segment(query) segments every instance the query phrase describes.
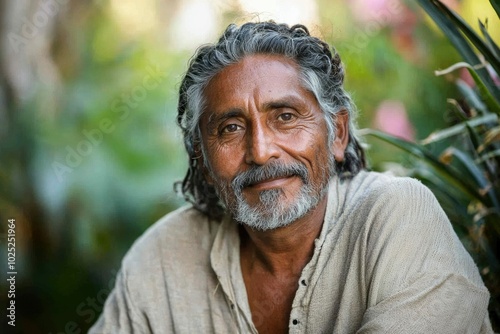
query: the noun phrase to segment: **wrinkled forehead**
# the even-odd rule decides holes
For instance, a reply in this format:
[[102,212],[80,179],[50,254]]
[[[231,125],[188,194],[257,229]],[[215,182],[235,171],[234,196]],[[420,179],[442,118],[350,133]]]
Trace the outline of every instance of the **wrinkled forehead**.
[[228,100],[228,97],[241,98],[249,98],[245,94],[254,94],[256,98],[262,97],[263,94],[283,94],[288,91],[292,91],[302,87],[301,82],[301,78],[297,64],[292,60],[283,56],[258,54],[246,56],[238,62],[225,67],[212,77],[204,89],[203,94],[208,109],[215,104],[219,104],[222,100]]

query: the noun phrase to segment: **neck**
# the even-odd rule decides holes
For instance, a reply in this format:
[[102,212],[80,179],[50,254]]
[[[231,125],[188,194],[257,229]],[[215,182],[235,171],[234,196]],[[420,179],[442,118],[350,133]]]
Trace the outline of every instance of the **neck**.
[[303,217],[287,226],[267,231],[261,231],[255,230],[245,225],[240,228],[241,244],[241,256],[245,257],[251,267],[257,266],[274,275],[292,270],[295,272],[301,272],[312,256],[314,249],[314,240],[319,236],[323,223],[326,210],[327,196],[324,197],[316,207]]

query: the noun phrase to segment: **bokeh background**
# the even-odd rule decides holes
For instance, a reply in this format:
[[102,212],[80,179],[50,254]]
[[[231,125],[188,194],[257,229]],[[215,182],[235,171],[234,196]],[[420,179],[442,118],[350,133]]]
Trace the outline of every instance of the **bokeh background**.
[[[185,203],[174,191],[173,183],[183,178],[187,164],[180,133],[175,125],[177,90],[188,61],[198,45],[215,40],[228,23],[271,19],[292,24],[302,23],[336,47],[347,67],[346,87],[352,93],[360,112],[358,125],[382,130],[409,140],[421,139],[445,124],[447,115],[447,98],[461,99],[449,77],[435,77],[434,70],[445,68],[461,60],[458,54],[420,8],[402,0],[349,0],[337,1],[315,0],[124,0],[0,0],[0,264],[2,333],[84,333],[97,319],[124,255],[135,239],[159,218]],[[7,220],[16,218],[16,328],[7,326],[4,306],[7,302]],[[445,2],[475,26],[477,19],[490,17],[489,31],[492,36],[500,36],[498,21],[487,0],[450,0]],[[411,162],[399,151],[367,137],[368,154],[373,169],[384,170],[390,161]],[[463,80],[471,81],[463,72]]]

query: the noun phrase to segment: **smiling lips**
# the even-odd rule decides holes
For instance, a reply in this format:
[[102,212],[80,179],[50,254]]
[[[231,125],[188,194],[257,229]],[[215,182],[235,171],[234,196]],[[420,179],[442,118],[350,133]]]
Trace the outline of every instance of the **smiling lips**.
[[275,178],[266,179],[249,185],[247,187],[252,189],[259,190],[265,190],[274,188],[278,188],[289,182],[291,178],[296,177],[296,175],[289,175],[287,176],[282,176]]

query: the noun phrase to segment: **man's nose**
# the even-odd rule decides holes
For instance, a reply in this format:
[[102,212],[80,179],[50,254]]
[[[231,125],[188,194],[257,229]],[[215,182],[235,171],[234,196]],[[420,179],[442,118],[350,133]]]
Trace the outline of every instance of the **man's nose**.
[[275,141],[275,135],[273,131],[264,124],[258,123],[254,123],[251,130],[247,135],[246,142],[247,140],[245,160],[247,164],[265,165],[270,160],[279,158],[280,150]]

